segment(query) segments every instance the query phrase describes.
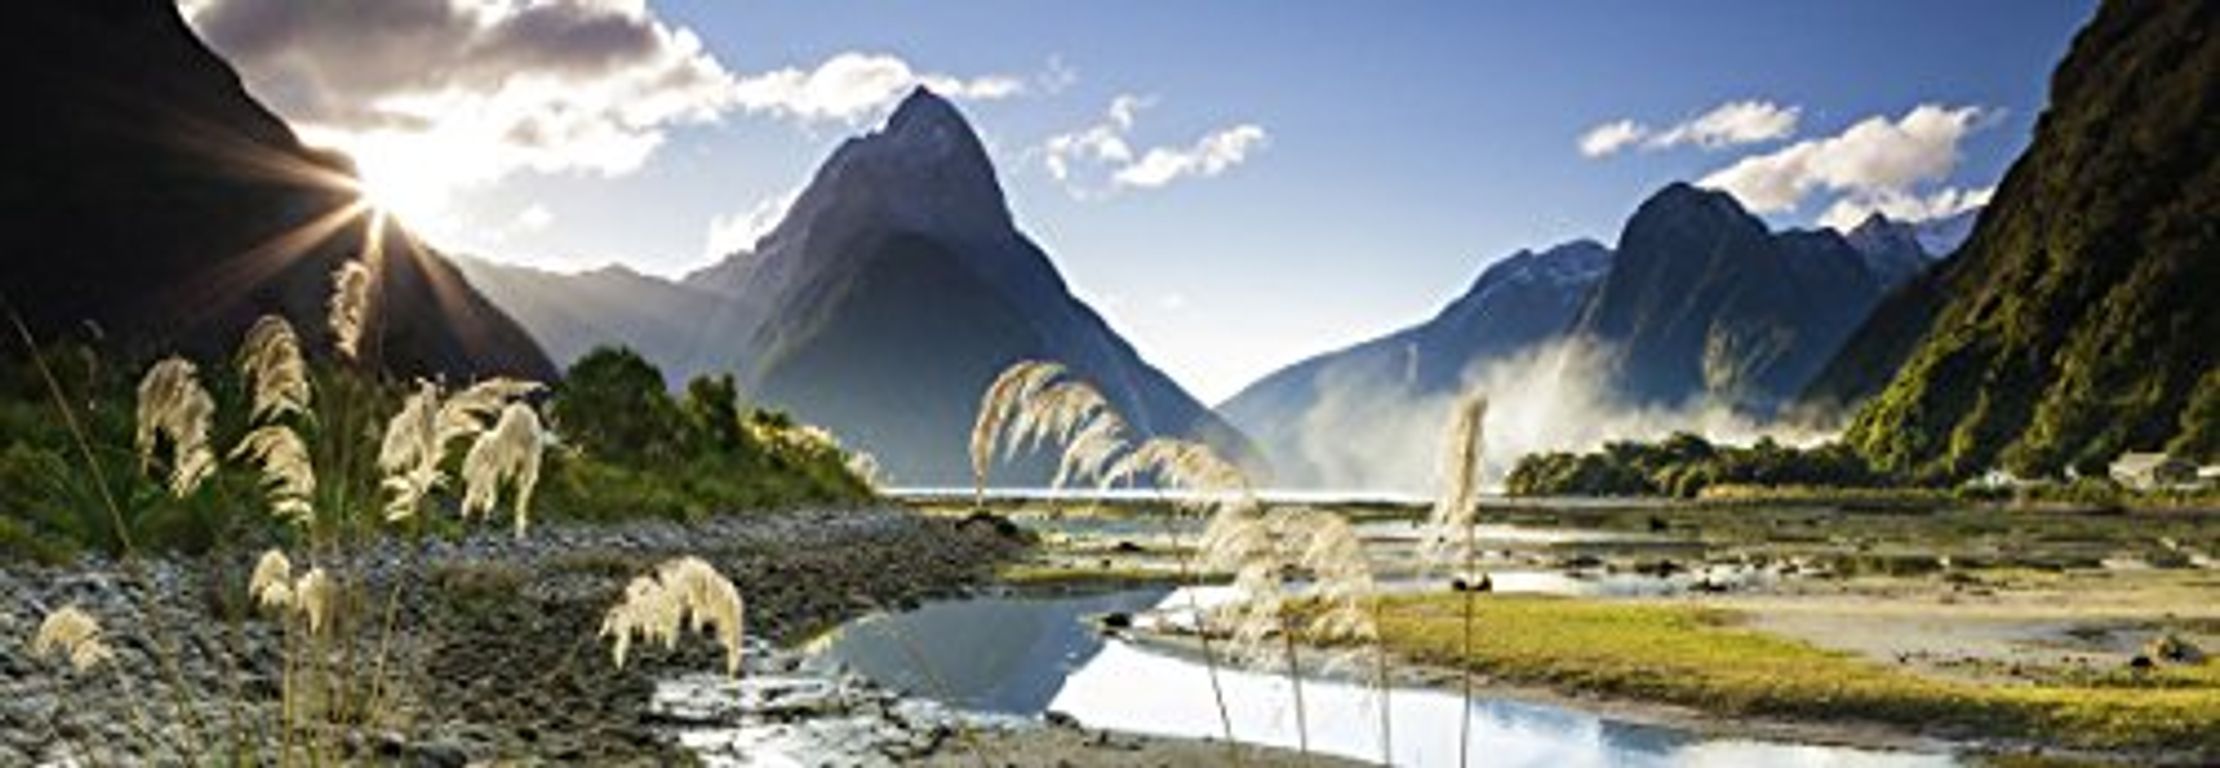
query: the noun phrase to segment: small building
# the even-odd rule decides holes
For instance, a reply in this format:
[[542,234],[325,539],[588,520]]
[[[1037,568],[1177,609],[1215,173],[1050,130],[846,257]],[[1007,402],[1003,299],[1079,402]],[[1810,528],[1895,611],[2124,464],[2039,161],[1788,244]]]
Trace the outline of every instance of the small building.
[[2113,479],[2130,488],[2145,490],[2192,484],[2198,480],[2199,468],[2187,461],[2170,457],[2163,453],[2148,453],[2130,452],[2122,455],[2110,465],[2109,472]]

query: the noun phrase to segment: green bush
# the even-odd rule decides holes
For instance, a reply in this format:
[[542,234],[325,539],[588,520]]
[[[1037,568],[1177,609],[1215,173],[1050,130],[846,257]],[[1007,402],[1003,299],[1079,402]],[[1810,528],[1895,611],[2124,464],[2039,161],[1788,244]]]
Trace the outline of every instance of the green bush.
[[1888,480],[1874,471],[1858,453],[1837,442],[1804,449],[1783,446],[1767,437],[1748,447],[1717,445],[1690,433],[1678,433],[1654,444],[1625,441],[1607,443],[1600,452],[1583,454],[1555,453],[1529,455],[1520,459],[1507,480],[1508,489],[1513,495],[1651,496],[1696,497],[1712,486],[1829,487],[1872,487]]
[[742,407],[736,382],[728,375],[698,377],[689,382],[682,397],[672,398],[658,369],[630,350],[602,347],[579,359],[556,390],[551,407],[557,432],[567,444],[555,457],[543,500],[550,515],[591,520],[649,517],[686,521],[732,511],[858,502],[871,497],[869,482],[849,469],[850,455],[826,432],[797,423],[782,413]]

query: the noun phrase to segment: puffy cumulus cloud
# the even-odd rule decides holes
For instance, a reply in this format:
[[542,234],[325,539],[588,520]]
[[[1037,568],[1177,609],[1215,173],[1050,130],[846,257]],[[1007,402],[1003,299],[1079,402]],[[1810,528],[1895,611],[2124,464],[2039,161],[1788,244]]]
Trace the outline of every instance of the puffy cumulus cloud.
[[1076,197],[1094,196],[1103,176],[1110,190],[1125,188],[1145,189],[1162,187],[1183,178],[1216,176],[1242,163],[1268,143],[1269,135],[1261,125],[1242,123],[1206,133],[1187,146],[1166,145],[1137,150],[1129,138],[1142,111],[1154,105],[1154,98],[1122,93],[1112,99],[1099,123],[1048,138],[1039,149],[1046,171]]
[[543,0],[527,3],[478,0],[195,0],[185,7],[193,24],[210,43],[238,65],[250,87],[313,142],[336,146],[356,156],[370,182],[419,198],[526,169],[549,173],[579,171],[616,175],[636,170],[662,141],[669,126],[716,119],[735,99],[735,80],[704,48],[694,32],[658,20],[643,0]]
[[1691,145],[1707,149],[1714,149],[1779,140],[1794,134],[1800,118],[1801,108],[1760,100],[1745,100],[1724,103],[1698,116],[1663,129],[1655,129],[1630,119],[1623,119],[1601,124],[1584,133],[1577,143],[1581,152],[1586,157],[1602,157],[1638,145],[1651,150]]
[[1756,213],[1773,213],[1794,210],[1808,196],[1823,191],[1874,204],[1911,195],[1914,186],[1945,177],[1954,170],[1960,157],[1959,145],[1966,136],[1989,123],[1987,110],[1971,106],[1952,108],[1930,104],[1917,106],[1896,120],[1874,115],[1833,136],[1799,142],[1769,153],[1746,157],[1703,178],[1698,185],[1727,191]]
[[[1020,95],[1029,88],[1026,78],[1008,75],[987,75],[967,79],[950,75],[918,72],[905,60],[891,55],[845,52],[833,56],[812,69],[784,68],[742,78],[734,90],[738,104],[751,112],[765,113],[807,122],[841,122],[856,124],[882,113],[915,87],[923,84],[942,96],[959,99],[994,100]],[[1063,78],[1076,77],[1054,59],[1049,72],[1043,75],[1042,87],[1060,89],[1070,84]]]
[[1947,187],[1925,196],[1901,191],[1884,191],[1872,194],[1846,196],[1833,203],[1820,217],[1819,224],[1847,233],[1875,213],[1879,213],[1897,221],[1916,222],[1949,217],[1986,206],[1994,194],[1995,186],[1976,188]]

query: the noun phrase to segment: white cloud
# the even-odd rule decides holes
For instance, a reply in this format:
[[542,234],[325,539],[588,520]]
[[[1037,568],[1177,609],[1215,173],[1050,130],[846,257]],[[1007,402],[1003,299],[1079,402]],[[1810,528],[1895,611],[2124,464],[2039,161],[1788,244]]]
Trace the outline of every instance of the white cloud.
[[1876,212],[1898,221],[1917,222],[1952,216],[1986,206],[1992,197],[1996,187],[1977,188],[1947,187],[1925,196],[1905,192],[1887,191],[1866,195],[1850,195],[1837,200],[1819,218],[1818,223],[1846,233]]
[[735,253],[752,249],[758,240],[778,225],[798,195],[798,190],[761,200],[746,211],[713,217],[708,227],[705,242],[704,256],[714,262]]
[[1674,126],[1649,138],[1645,145],[1654,148],[1665,148],[1689,144],[1708,149],[1763,142],[1786,138],[1794,133],[1800,116],[1800,108],[1782,106],[1768,101],[1748,100],[1723,104],[1702,115]]
[[1931,104],[1918,106],[1893,122],[1882,115],[1870,117],[1831,137],[1807,140],[1764,154],[1746,157],[1703,178],[1698,185],[1728,191],[1755,213],[1775,213],[1796,209],[1807,196],[1820,191],[1843,193],[1845,197],[1876,201],[1912,194],[1913,186],[1942,178],[1954,170],[1960,157],[1959,144],[1970,133],[1985,125],[1988,112],[1978,107],[1949,108]]
[[660,144],[670,126],[713,120],[732,103],[734,80],[690,30],[660,21],[641,0],[542,0],[525,4],[487,0],[380,0],[376,2],[302,4],[299,0],[196,0],[186,8],[196,29],[241,70],[254,93],[286,117],[312,142],[335,146],[354,155],[371,181],[415,197],[437,196],[458,186],[493,181],[520,170],[622,174],[637,169]]
[[1024,78],[1008,75],[987,75],[967,79],[951,75],[918,72],[907,62],[893,55],[846,52],[835,55],[810,70],[788,67],[742,78],[734,90],[739,105],[751,112],[770,114],[806,122],[843,122],[857,125],[887,110],[915,86],[924,85],[943,96],[956,99],[991,100],[1007,98],[1024,93],[1029,86]]
[[1074,131],[1049,137],[1040,149],[1046,171],[1077,198],[1097,194],[1095,188],[1105,184],[1110,188],[1159,188],[1182,178],[1216,176],[1242,163],[1270,141],[1266,129],[1254,123],[1243,123],[1206,133],[1188,146],[1163,145],[1136,151],[1129,138],[1142,111],[1154,105],[1154,98],[1122,93],[1112,99],[1101,122]]
[[1600,124],[1584,133],[1578,143],[1581,154],[1592,158],[1605,156],[1637,145],[1652,150],[1692,145],[1708,150],[1778,140],[1794,134],[1800,117],[1801,108],[1760,100],[1745,100],[1723,103],[1700,115],[1658,131],[1628,118]]
[[1180,178],[1190,176],[1211,177],[1245,161],[1250,152],[1263,146],[1268,138],[1263,128],[1253,124],[1242,124],[1206,135],[1184,150],[1161,147],[1152,148],[1136,162],[1118,170],[1113,176],[1115,183],[1126,186],[1148,188],[1160,187]]
[[1578,143],[1581,154],[1587,157],[1600,157],[1614,153],[1639,141],[1647,133],[1647,129],[1634,121],[1622,119],[1596,126],[1581,137]]

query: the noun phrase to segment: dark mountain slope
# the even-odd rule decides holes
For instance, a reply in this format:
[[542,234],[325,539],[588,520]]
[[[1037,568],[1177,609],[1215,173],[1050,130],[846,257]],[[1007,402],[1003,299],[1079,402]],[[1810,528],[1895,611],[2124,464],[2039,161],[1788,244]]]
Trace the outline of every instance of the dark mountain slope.
[[[1901,373],[1859,414],[1847,440],[1883,468],[1932,478],[1963,477],[1999,461],[2020,472],[2049,473],[2071,465],[2092,470],[2123,450],[2159,449],[2184,428],[2193,391],[2220,357],[2220,255],[2220,3],[2106,2],[2053,75],[2050,100],[2028,151],[2012,166],[1967,242],[1938,274],[1932,323],[1920,334]],[[1909,298],[1896,312],[1906,330],[1917,328],[1923,301]]]
[[1709,399],[1747,410],[1769,412],[1800,392],[1884,293],[1889,275],[1877,275],[1867,266],[1870,258],[1832,230],[1770,232],[1727,194],[1675,183],[1644,201],[1624,228],[1612,268],[1581,313],[1572,333],[1608,345],[1618,377],[1615,386],[1633,403],[1673,405]]
[[[332,270],[363,250],[373,224],[353,202],[351,165],[342,158],[303,148],[287,126],[246,95],[235,73],[197,39],[167,0],[37,0],[12,5],[6,45],[0,45],[0,76],[13,87],[11,115],[0,130],[0,289],[38,335],[48,338],[90,327],[130,355],[179,349],[204,356],[227,351],[254,317],[270,311],[289,315],[317,350],[330,347],[323,321]],[[366,356],[398,373],[468,377],[498,372],[550,379],[555,369],[516,324],[481,298],[449,264],[388,223],[380,234],[386,245]]]
[[[1044,252],[1016,229],[983,146],[954,106],[921,88],[904,100],[879,131],[844,142],[819,170],[779,225],[758,244],[718,316],[710,322],[700,369],[740,370],[760,399],[832,428],[875,455],[898,483],[963,484],[969,480],[964,447],[980,394],[1001,368],[1026,357],[1058,360],[1097,385],[1143,435],[1201,436],[1236,456],[1253,457],[1253,450],[1224,422],[1152,366],[1069,291]],[[1038,470],[1002,474],[1012,484],[1045,480]]]

